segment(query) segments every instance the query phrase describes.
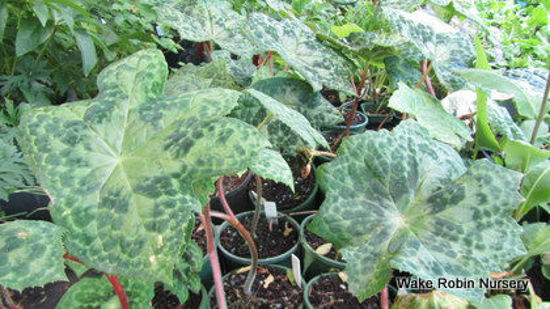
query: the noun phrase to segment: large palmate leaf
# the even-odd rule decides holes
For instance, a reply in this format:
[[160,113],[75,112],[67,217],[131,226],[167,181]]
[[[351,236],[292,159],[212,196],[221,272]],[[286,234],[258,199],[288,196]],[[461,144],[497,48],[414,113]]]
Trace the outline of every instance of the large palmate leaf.
[[27,287],[38,286],[42,286],[50,282],[61,280],[67,280],[64,270],[64,266],[62,236],[64,230],[60,227],[51,223],[42,221],[19,220],[0,224],[0,265],[0,284],[9,288],[17,290],[22,290]]
[[271,179],[277,182],[282,183],[286,185],[294,192],[294,179],[291,171],[288,165],[280,153],[269,149],[264,149],[260,154],[257,160],[251,165],[250,169],[256,174],[260,176],[265,179]]
[[418,53],[422,54],[424,58],[429,59],[432,63],[433,68],[439,80],[447,90],[460,90],[465,84],[465,80],[455,73],[458,70],[468,68],[475,58],[473,45],[469,37],[463,33],[458,31],[442,21],[422,11],[418,11],[409,13],[387,7],[382,9],[385,17],[391,25],[390,29],[404,37],[408,38],[410,42],[416,47]]
[[255,52],[252,43],[245,38],[240,32],[247,19],[231,9],[231,5],[228,2],[220,0],[205,0],[179,6],[175,5],[163,5],[155,7],[159,14],[159,21],[177,30],[181,38],[196,42],[213,41],[218,44],[222,48],[235,54],[247,57],[251,57]]
[[246,122],[259,127],[259,130],[266,136],[275,147],[283,151],[294,152],[299,147],[306,147],[314,149],[319,145],[328,148],[328,144],[322,135],[315,129],[311,125],[307,119],[300,113],[288,107],[271,97],[261,92],[254,89],[248,89],[241,98],[239,107],[233,113],[234,116]]
[[293,78],[287,77],[272,77],[254,82],[251,87],[269,96],[288,107],[296,110],[306,117],[313,127],[320,129],[334,126],[344,121],[342,114],[328,101],[324,99],[322,95],[319,91],[315,91],[307,82]]
[[[176,84],[184,85],[188,87],[192,86],[186,80],[196,78],[195,87],[201,87],[197,89],[215,88],[216,87],[230,89],[241,89],[241,88],[233,76],[229,71],[227,66],[229,62],[229,59],[214,59],[213,61],[200,65],[186,64],[177,70],[173,76],[169,81],[167,87]],[[204,84],[199,84],[199,81],[204,81]]]
[[278,21],[260,13],[253,13],[250,17],[248,23],[249,30],[247,34],[251,40],[261,48],[265,50],[275,51],[311,84],[315,90],[320,90],[322,86],[326,86],[332,89],[339,90],[352,94],[355,94],[350,82],[350,77],[353,73],[350,69],[345,61],[338,53],[318,42],[312,30],[310,29],[298,19],[286,19]]
[[193,211],[200,211],[214,189],[215,178],[244,171],[269,143],[256,129],[236,119],[224,117],[236,104],[241,93],[226,89],[208,89],[169,95],[163,95],[168,69],[162,53],[157,50],[144,50],[109,66],[98,77],[99,95],[94,99],[53,107],[34,108],[22,115],[20,144],[35,171],[39,182],[47,191],[52,201],[51,214],[54,221],[68,230],[65,242],[68,252],[90,266],[109,273],[140,277],[171,283],[178,252],[190,241],[189,225],[193,225]]
[[465,142],[471,140],[470,131],[466,125],[455,117],[446,112],[441,103],[436,99],[423,91],[416,89],[413,90],[403,83],[399,83],[399,88],[390,98],[388,106],[402,112],[414,115],[418,122],[429,131],[432,136],[441,141],[452,145],[459,148],[463,146]]
[[[75,284],[71,286],[67,292],[63,296],[55,308],[62,309],[109,308],[121,308],[120,301],[118,297],[115,293],[111,284],[105,276],[95,278],[86,277],[82,279]],[[131,308],[152,308],[149,304],[154,295],[154,282],[149,282],[144,280],[128,279],[121,277],[120,281],[127,295]]]
[[[326,198],[309,229],[337,246],[347,262],[346,271],[351,292],[362,300],[380,291],[392,276],[392,267],[425,279],[448,278],[487,278],[489,271],[501,271],[506,262],[524,253],[520,237],[522,229],[508,214],[523,200],[518,192],[521,174],[504,168],[485,160],[474,161],[467,169],[459,155],[451,147],[432,139],[426,130],[413,121],[405,121],[392,131],[368,132],[346,138],[339,149],[337,159],[318,168],[318,177],[321,187],[326,193]],[[448,290],[458,296],[480,300],[483,296],[483,291],[479,289]]]

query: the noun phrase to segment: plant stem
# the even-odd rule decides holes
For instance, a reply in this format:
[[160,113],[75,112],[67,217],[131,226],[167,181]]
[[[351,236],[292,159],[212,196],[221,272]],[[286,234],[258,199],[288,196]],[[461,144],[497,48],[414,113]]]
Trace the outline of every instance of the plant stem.
[[212,274],[214,282],[216,298],[219,309],[227,309],[227,305],[224,292],[223,285],[221,270],[219,261],[215,246],[213,234],[212,225],[210,214],[210,205],[207,205],[203,210],[203,214],[200,215],[201,222],[205,229],[207,240],[207,250],[212,270]]
[[429,67],[427,61],[423,61],[422,64],[422,66],[423,78],[427,87],[429,92],[432,96],[437,98],[436,95],[435,91],[431,82],[431,80],[429,76],[429,72],[432,66],[430,61]]
[[[422,74],[421,78],[417,83],[415,87],[415,88],[419,88],[422,83],[423,83],[427,76],[430,71],[431,71],[432,67],[432,63],[430,62],[428,65],[428,67],[426,69],[422,68]],[[425,61],[421,63],[423,64],[422,65],[426,62]]]
[[246,242],[249,248],[252,263],[245,282],[244,285],[244,291],[245,295],[249,296],[252,294],[251,289],[256,275],[258,264],[258,251],[254,240],[251,235],[246,228],[242,225],[238,219],[233,213],[228,204],[223,191],[223,181],[224,177],[221,177],[218,181],[217,185],[218,189],[219,197],[225,211],[229,217],[228,223],[232,225],[236,229]]
[[273,116],[273,114],[271,113],[269,113],[256,128],[259,130],[269,122]]
[[528,260],[530,256],[528,255],[526,255],[518,261],[510,271],[511,273],[515,273],[520,267],[521,266]]
[[254,214],[251,229],[251,233],[253,237],[256,237],[256,233],[258,222],[260,218],[262,195],[263,195],[262,180],[260,176],[256,175],[255,176],[257,196],[256,200]]
[[389,299],[388,286],[386,285],[382,291],[381,294],[381,300],[380,298],[381,304],[381,309],[389,309]]
[[541,107],[532,133],[530,143],[533,144],[535,143],[540,125],[544,117],[550,89],[550,71],[547,77],[547,78],[545,90],[541,104]]
[[[128,299],[124,289],[117,276],[104,273],[105,275],[112,285],[114,290],[117,295],[119,299],[119,301],[123,309],[128,309],[129,307]],[[69,256],[68,253],[64,253],[63,257],[66,259],[79,263],[83,265],[85,264],[77,258],[72,256]]]
[[361,80],[356,90],[356,97],[355,97],[351,113],[348,116],[346,120],[346,126],[344,134],[344,136],[349,136],[350,132],[350,128],[352,124],[356,114],[358,106],[361,96],[367,77],[366,75],[367,73],[368,68],[367,67],[360,73]]
[[[2,295],[7,304],[9,309],[21,309],[23,308],[16,304],[15,303],[11,297],[10,293],[5,287],[1,286],[0,285],[0,289],[2,293]],[[0,300],[0,305],[1,307],[2,303]]]

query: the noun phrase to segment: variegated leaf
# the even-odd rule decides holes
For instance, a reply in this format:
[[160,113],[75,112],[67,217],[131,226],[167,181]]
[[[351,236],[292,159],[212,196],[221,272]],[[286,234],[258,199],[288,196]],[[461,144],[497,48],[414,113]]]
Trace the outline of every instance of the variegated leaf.
[[[505,263],[525,252],[520,237],[522,229],[509,214],[523,200],[518,192],[521,174],[504,168],[485,160],[474,161],[467,170],[458,153],[448,146],[432,139],[426,130],[411,120],[402,123],[391,132],[383,130],[379,132],[370,131],[344,139],[336,159],[319,167],[318,180],[327,197],[308,229],[335,244],[347,262],[346,271],[349,276],[349,290],[361,300],[373,295],[382,289],[392,276],[392,267],[425,279],[446,278],[488,278],[488,271],[502,271]],[[483,299],[484,290],[479,289],[449,289],[450,293],[476,300]]]
[[458,148],[462,147],[466,142],[471,140],[470,131],[466,125],[455,117],[446,112],[441,103],[436,99],[423,91],[416,89],[412,89],[400,82],[399,88],[390,98],[388,106],[404,113],[408,113],[415,116],[418,122],[429,131],[432,136],[441,141],[452,145]]
[[220,176],[233,174],[246,169],[261,150],[271,144],[254,128],[236,119],[224,117],[236,106],[240,92],[226,89],[208,89],[169,95],[163,95],[168,70],[163,54],[157,50],[144,50],[109,66],[98,77],[99,95],[93,99],[56,106],[31,109],[23,114],[20,126],[21,131],[20,144],[35,171],[39,182],[47,191],[52,201],[51,214],[54,221],[68,230],[65,242],[69,253],[93,268],[112,273],[172,283],[173,269],[180,251],[189,239],[189,225],[193,225],[193,211],[199,211],[214,190],[213,181]]
[[261,151],[258,157],[252,164],[250,168],[254,173],[260,176],[265,179],[270,179],[277,182],[282,183],[286,185],[294,192],[294,179],[290,168],[280,153],[269,149],[264,149],[266,150]]
[[0,224],[0,263],[0,285],[17,290],[22,290],[27,287],[42,286],[50,282],[64,280],[68,280],[64,272],[64,260],[63,255],[65,251],[63,247],[62,240],[63,228],[48,222],[42,221],[18,220]]
[[424,57],[432,62],[433,68],[439,80],[448,91],[458,90],[464,87],[465,83],[464,79],[455,72],[469,67],[475,58],[474,48],[471,39],[466,35],[458,31],[442,21],[422,11],[417,11],[413,13],[409,13],[391,8],[383,8],[383,14],[390,24],[390,29],[407,38]]
[[338,53],[318,42],[312,30],[310,29],[298,19],[286,19],[278,21],[260,13],[253,13],[248,20],[248,27],[247,34],[252,41],[262,49],[267,50],[275,51],[311,84],[315,90],[319,90],[324,86],[351,94],[355,94],[350,82],[350,77],[353,73],[346,62]]

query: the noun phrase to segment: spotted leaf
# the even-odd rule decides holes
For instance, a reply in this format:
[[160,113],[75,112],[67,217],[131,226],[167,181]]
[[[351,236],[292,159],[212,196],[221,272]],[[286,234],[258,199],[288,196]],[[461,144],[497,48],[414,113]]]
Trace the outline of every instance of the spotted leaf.
[[[467,168],[458,154],[451,147],[432,139],[426,130],[411,120],[402,123],[391,132],[383,130],[379,132],[368,131],[363,134],[346,138],[338,150],[338,158],[321,166],[318,171],[318,179],[327,196],[315,218],[307,228],[337,246],[347,263],[346,270],[349,276],[349,288],[361,301],[379,292],[392,277],[392,267],[425,279],[448,278],[488,278],[488,271],[502,271],[505,263],[525,252],[520,238],[522,229],[509,214],[523,200],[518,192],[521,174],[504,168],[484,160],[475,161]],[[485,292],[480,289],[448,290],[458,296],[480,300]]]
[[261,151],[258,158],[252,163],[251,169],[254,173],[260,176],[265,179],[270,179],[275,181],[286,185],[294,191],[294,179],[290,168],[280,153],[269,149],[264,149],[266,150]]
[[27,287],[42,286],[50,282],[64,280],[68,280],[64,272],[64,251],[62,240],[63,228],[48,222],[40,221],[21,220],[11,221],[0,225],[0,265],[0,284],[9,288],[17,290],[22,290]]
[[297,19],[286,19],[278,21],[260,13],[253,13],[248,20],[248,27],[247,34],[251,41],[258,45],[261,49],[275,51],[311,84],[315,90],[319,90],[324,86],[337,90],[343,91],[352,94],[356,94],[351,86],[350,79],[352,72],[345,61],[338,53],[318,42],[313,31]]
[[468,36],[433,16],[421,11],[410,13],[387,7],[383,9],[384,18],[389,22],[391,30],[408,39],[415,48],[417,53],[421,53],[423,57],[431,61],[434,70],[439,80],[447,90],[460,90],[465,84],[465,80],[455,73],[456,71],[468,68],[475,58],[474,48],[471,40]]
[[390,98],[388,106],[404,113],[408,113],[415,116],[418,122],[429,131],[432,136],[441,141],[452,145],[458,148],[462,147],[466,141],[471,140],[470,131],[466,125],[455,117],[446,112],[442,105],[439,101],[423,91],[416,89],[412,89],[400,82],[399,88]]
[[50,212],[55,222],[68,230],[65,242],[68,252],[89,266],[105,272],[171,283],[178,252],[190,241],[188,228],[194,221],[193,211],[199,211],[214,190],[213,181],[220,176],[234,174],[246,169],[261,150],[271,144],[254,128],[234,118],[225,117],[237,103],[240,92],[215,88],[165,95],[164,90],[168,69],[162,53],[157,50],[144,50],[109,66],[98,77],[99,95],[94,99],[56,106],[31,109],[22,115],[20,143],[36,174],[39,182],[47,191],[52,201]]

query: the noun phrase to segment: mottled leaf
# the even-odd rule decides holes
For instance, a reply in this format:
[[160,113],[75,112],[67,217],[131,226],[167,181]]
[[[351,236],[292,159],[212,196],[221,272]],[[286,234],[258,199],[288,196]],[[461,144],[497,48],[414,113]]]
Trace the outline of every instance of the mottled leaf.
[[50,282],[63,280],[67,280],[64,270],[64,260],[63,256],[64,252],[62,241],[63,228],[48,222],[42,221],[18,220],[0,224],[0,263],[0,284],[9,288],[17,290],[22,290],[27,287],[42,286]]
[[402,112],[414,115],[418,122],[429,131],[432,136],[439,140],[459,148],[463,146],[465,142],[471,140],[470,131],[466,125],[455,117],[447,113],[439,101],[423,91],[416,89],[412,89],[400,82],[399,88],[390,98],[388,106]]
[[523,181],[522,194],[525,199],[524,203],[519,207],[519,216],[523,216],[529,212],[533,207],[550,203],[550,161],[547,160],[543,162],[533,166],[528,170]]
[[163,54],[157,50],[144,50],[107,67],[98,77],[99,95],[94,99],[56,106],[37,108],[26,111],[22,117],[20,143],[32,166],[42,187],[46,189],[52,201],[51,214],[54,221],[68,230],[65,242],[68,252],[88,265],[101,271],[171,283],[178,252],[185,246],[190,234],[188,227],[193,224],[193,211],[199,211],[214,190],[213,181],[220,176],[234,174],[246,169],[262,149],[269,146],[269,142],[254,128],[236,119],[224,117],[236,106],[240,92],[224,89],[208,89],[174,94],[169,96],[163,94],[168,70]]
[[165,287],[177,296],[181,303],[185,303],[188,298],[190,290],[196,293],[201,289],[201,282],[198,273],[201,271],[204,257],[202,250],[195,242],[189,242],[188,246],[182,250],[183,254],[181,259],[179,259],[174,270],[174,280],[173,284],[164,285]]
[[345,61],[338,53],[318,42],[313,31],[297,19],[286,19],[278,21],[260,13],[253,13],[248,20],[249,33],[247,34],[254,43],[264,50],[276,51],[283,59],[307,80],[310,82],[314,89],[319,90],[324,86],[351,94],[355,94],[350,82],[350,77],[353,73],[350,69]]
[[499,294],[500,295],[495,295],[485,299],[482,301],[478,303],[473,303],[472,305],[477,309],[512,309],[512,299],[509,295]]
[[422,75],[419,69],[419,65],[411,62],[401,57],[395,56],[392,56],[385,58],[384,62],[390,81],[392,88],[398,88],[399,81],[412,88],[415,87],[419,80],[421,79]]
[[269,149],[264,149],[266,150],[261,151],[258,157],[252,164],[250,168],[254,173],[260,176],[265,179],[270,179],[276,182],[282,183],[286,185],[294,192],[294,179],[290,168],[280,153]]
[[[525,252],[520,237],[522,229],[509,214],[522,200],[518,192],[521,174],[504,168],[485,160],[473,161],[468,170],[459,155],[450,147],[431,138],[426,130],[411,120],[402,123],[391,132],[383,130],[378,132],[368,131],[363,134],[346,138],[338,150],[338,158],[321,166],[318,171],[318,179],[326,197],[317,214],[308,228],[328,241],[334,243],[347,262],[346,271],[349,276],[349,290],[361,300],[378,293],[391,278],[393,267],[425,279],[446,278],[488,278],[488,271],[502,271],[505,263]],[[480,289],[448,289],[452,294],[480,301],[485,292]]]
[[[177,79],[186,78],[197,78],[195,85],[201,87],[198,89],[212,88],[241,89],[234,76],[229,72],[228,67],[229,59],[216,59],[212,61],[201,65],[186,64],[177,70],[176,71],[173,78],[175,83],[180,83],[179,89],[185,84],[188,88],[190,86],[188,82],[184,83],[178,82]],[[205,86],[201,86],[197,83],[201,80],[210,80]]]
[[503,151],[505,162],[507,167],[521,172],[525,172],[532,167],[550,158],[550,151],[539,149],[533,146],[526,142],[517,140],[506,140],[503,144]]
[[159,21],[163,24],[167,25],[177,30],[181,38],[196,42],[213,41],[218,44],[222,48],[238,55],[250,57],[256,52],[253,46],[241,33],[241,29],[246,22],[245,18],[236,12],[232,10],[228,2],[219,0],[214,1],[211,0],[207,1],[198,1],[194,5],[193,3],[180,6],[165,5],[155,7],[159,14]]
[[227,70],[233,77],[241,86],[247,86],[251,83],[253,75],[256,71],[256,66],[248,59],[242,57],[237,60],[230,60],[227,64]]
[[525,246],[527,250],[527,256],[534,256],[543,254],[550,253],[550,224],[539,222],[535,223],[527,224],[523,225],[524,232],[522,236],[523,241]]
[[411,11],[415,9],[421,5],[424,1],[422,0],[388,0],[384,1],[380,1],[380,5],[383,7],[389,7],[402,10],[405,11]]
[[383,8],[383,14],[390,24],[390,29],[398,34],[407,38],[424,57],[432,62],[432,66],[439,80],[448,91],[461,89],[465,84],[464,79],[457,75],[456,71],[468,68],[475,58],[473,44],[468,36],[433,16],[421,11],[410,13],[390,8]]

